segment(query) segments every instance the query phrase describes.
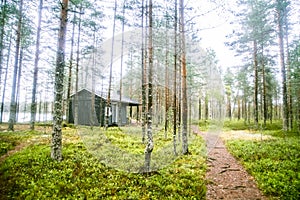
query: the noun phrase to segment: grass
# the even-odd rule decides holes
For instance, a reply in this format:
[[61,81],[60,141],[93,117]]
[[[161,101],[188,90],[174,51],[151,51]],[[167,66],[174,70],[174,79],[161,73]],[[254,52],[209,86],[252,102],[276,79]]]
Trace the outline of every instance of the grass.
[[[257,130],[253,132],[261,132],[265,135],[269,135],[274,136],[269,140],[258,141],[248,140],[230,140],[225,143],[231,153],[240,160],[247,170],[253,175],[264,194],[282,199],[300,199],[300,172],[299,168],[300,164],[300,139],[294,131],[287,132],[285,135],[281,128],[281,122],[278,121],[272,124],[267,124],[264,130]],[[240,129],[245,130],[246,126],[242,125],[242,122],[233,121],[229,122],[225,122],[225,129],[231,128],[234,130]]]
[[294,125],[294,129],[289,131],[284,132],[282,128],[282,120],[274,120],[271,124],[268,120],[265,127],[263,126],[263,122],[259,120],[258,127],[255,125],[253,120],[252,119],[250,123],[243,121],[245,120],[239,120],[235,119],[229,120],[228,119],[224,121],[223,127],[223,131],[238,130],[247,130],[253,132],[261,132],[264,134],[271,135],[277,137],[295,136],[299,136],[299,135],[296,124]]
[[[0,164],[0,199],[163,199],[182,199],[186,198],[195,199],[204,199],[206,190],[204,178],[206,169],[204,152],[205,146],[201,137],[195,137],[189,146],[190,154],[180,156],[170,164],[161,169],[150,174],[130,173],[112,168],[101,163],[98,158],[91,153],[84,144],[74,129],[69,128],[64,130],[63,137],[63,161],[59,162],[53,161],[50,157],[50,149],[49,144],[42,144],[30,145],[25,149],[7,158],[4,162]],[[134,151],[142,146],[138,145],[134,148],[124,145],[135,138],[128,137],[121,132],[112,129],[110,132],[106,132],[107,138],[115,138],[112,143],[119,146],[124,150]],[[168,141],[156,142],[157,147],[163,147]],[[162,137],[157,134],[156,140]]]

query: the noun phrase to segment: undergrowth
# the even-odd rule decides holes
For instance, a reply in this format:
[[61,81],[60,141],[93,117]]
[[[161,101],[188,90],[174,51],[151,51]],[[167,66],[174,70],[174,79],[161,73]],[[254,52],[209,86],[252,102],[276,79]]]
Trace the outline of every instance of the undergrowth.
[[[150,174],[128,173],[110,168],[100,163],[98,159],[88,152],[86,148],[74,132],[70,131],[66,134],[63,134],[63,160],[60,162],[53,161],[50,156],[50,149],[49,144],[41,144],[31,145],[25,149],[7,158],[0,166],[0,199],[182,199],[186,198],[195,199],[204,199],[206,191],[205,182],[205,170],[204,143],[201,137],[196,137],[189,146],[190,154],[178,157],[173,163],[158,171],[153,172]],[[117,138],[114,142],[119,143]],[[126,146],[121,147],[126,149]],[[116,138],[120,137],[115,135]]]
[[254,121],[247,122],[243,120],[231,119],[233,120],[228,119],[224,121],[223,126],[223,131],[238,130],[246,130],[252,132],[259,133],[257,132],[262,133],[266,135],[271,135],[277,137],[282,137],[299,136],[299,133],[296,125],[294,125],[292,130],[288,131],[283,131],[283,129],[282,120],[273,120],[272,122],[268,121],[267,121],[266,125],[263,125],[263,121],[259,121],[258,125],[255,125]]
[[278,134],[278,130],[271,130],[269,131],[265,131],[264,134],[270,134],[275,137],[271,140],[256,141],[238,140],[233,140],[227,141],[227,146],[230,152],[241,161],[247,170],[254,176],[257,181],[259,186],[265,194],[274,197],[278,197],[281,199],[300,199],[300,172],[299,168],[300,164],[300,142],[299,137],[280,137],[283,135]]
[[39,134],[39,132],[35,131],[18,131],[16,132],[7,131],[3,132],[0,132],[0,156],[4,155],[5,154],[10,150],[11,150],[16,146],[21,143]]

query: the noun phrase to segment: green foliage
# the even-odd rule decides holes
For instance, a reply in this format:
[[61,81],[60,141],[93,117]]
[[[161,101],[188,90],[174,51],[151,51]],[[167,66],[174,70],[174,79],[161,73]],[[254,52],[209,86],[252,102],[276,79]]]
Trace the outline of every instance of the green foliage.
[[16,146],[16,143],[14,142],[8,141],[1,139],[0,142],[0,156],[4,155],[5,154],[10,150],[13,149],[14,146]]
[[10,150],[11,150],[17,145],[21,142],[29,138],[37,132],[34,131],[22,131],[18,132],[0,132],[0,156],[4,155],[5,154]]
[[201,131],[207,131],[208,130],[210,121],[208,120],[200,120],[199,123],[199,127]]
[[233,120],[228,120],[224,121],[223,130],[248,130],[252,129],[251,130],[255,129],[254,121],[249,124],[244,121],[245,120],[241,120],[231,119]]
[[265,194],[279,197],[282,199],[299,199],[300,197],[299,193],[300,189],[300,173],[299,169],[300,163],[300,153],[299,138],[295,137],[291,137],[287,138],[277,138],[273,140],[269,140],[258,142],[251,141],[233,140],[227,142],[227,146],[233,155],[241,160],[248,171],[254,176],[257,181],[259,186]]
[[[70,142],[64,142],[63,151],[63,160],[60,162],[53,161],[50,156],[50,149],[49,145],[32,145],[6,159],[0,166],[0,199],[10,199],[14,198],[19,199],[160,199],[164,198],[169,199],[182,199],[184,198],[205,199],[205,183],[204,179],[205,173],[204,143],[201,137],[196,137],[189,146],[191,154],[180,157],[170,165],[159,171],[148,174],[139,174],[127,173],[109,168],[102,164],[86,150],[85,146],[74,136],[74,131],[68,130],[63,133],[64,141]],[[121,140],[123,133],[117,133],[119,129],[112,129],[112,136],[116,142]]]
[[239,120],[234,119],[230,120],[225,120],[223,125],[223,129],[224,131],[235,130],[248,130],[253,132],[257,132],[261,133],[265,135],[271,135],[277,137],[295,136],[299,136],[297,129],[296,131],[297,126],[295,125],[293,130],[285,132],[282,129],[282,120],[274,120],[272,123],[268,122],[265,127],[263,127],[263,123],[264,122],[260,121],[258,127],[256,126],[255,125],[253,121],[250,122],[250,124],[245,122],[244,120]]

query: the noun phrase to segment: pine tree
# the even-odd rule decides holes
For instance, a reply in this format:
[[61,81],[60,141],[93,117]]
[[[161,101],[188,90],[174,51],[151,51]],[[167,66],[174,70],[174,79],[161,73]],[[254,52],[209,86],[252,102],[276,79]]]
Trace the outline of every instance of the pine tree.
[[38,23],[36,39],[36,50],[35,55],[34,70],[33,79],[32,92],[31,111],[31,120],[30,129],[33,130],[34,130],[35,123],[36,119],[36,95],[37,89],[38,71],[38,67],[40,51],[40,38],[41,28],[42,16],[43,0],[41,0],[39,1],[38,18]]
[[68,10],[68,6],[69,0],[64,0],[61,4],[60,22],[60,26],[58,34],[58,42],[57,46],[58,46],[56,58],[55,79],[54,107],[53,126],[52,138],[51,151],[51,158],[58,161],[62,161],[62,131],[63,109],[63,98],[64,78],[65,58],[65,54],[66,32],[67,28]]
[[182,71],[182,97],[182,124],[183,126],[182,131],[183,153],[184,155],[188,153],[188,138],[187,134],[188,128],[187,126],[188,122],[188,113],[187,94],[187,78],[186,59],[186,50],[185,31],[184,4],[184,0],[180,0],[180,9],[181,29],[181,40],[182,46],[181,44],[182,51],[181,55]]
[[19,63],[19,58],[21,42],[21,37],[23,14],[23,0],[20,0],[19,5],[18,18],[17,33],[16,46],[15,55],[14,68],[13,75],[12,88],[11,97],[10,110],[9,123],[8,130],[14,131],[14,125],[16,121],[16,111],[17,107],[16,98],[16,92],[17,78]]
[[283,130],[286,131],[289,129],[289,125],[288,121],[289,117],[288,102],[287,79],[286,66],[284,48],[284,25],[285,21],[288,11],[289,1],[287,0],[276,0],[275,6],[276,12],[276,17],[277,29],[279,41],[279,53],[281,70],[282,82],[282,91],[283,111]]

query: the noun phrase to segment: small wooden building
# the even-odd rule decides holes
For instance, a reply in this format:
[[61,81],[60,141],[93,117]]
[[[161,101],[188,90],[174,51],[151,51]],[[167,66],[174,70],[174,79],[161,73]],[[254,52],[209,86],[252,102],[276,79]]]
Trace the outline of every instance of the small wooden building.
[[[87,89],[83,89],[74,94],[70,97],[72,98],[69,109],[70,123],[74,123],[74,117],[75,106],[78,105],[78,124],[82,125],[105,126],[105,118],[106,112],[105,112],[107,104],[107,96],[105,95],[97,94],[92,92]],[[139,102],[133,100],[122,96],[120,103],[120,94],[115,94],[117,95],[112,95],[111,100],[111,111],[109,115],[109,125],[124,125],[128,124],[128,118],[127,109],[134,106],[138,107],[140,105]],[[119,115],[121,118],[121,120],[119,120]],[[76,104],[76,100],[79,102]],[[121,111],[120,116],[119,111]],[[121,106],[121,109],[118,107]]]

